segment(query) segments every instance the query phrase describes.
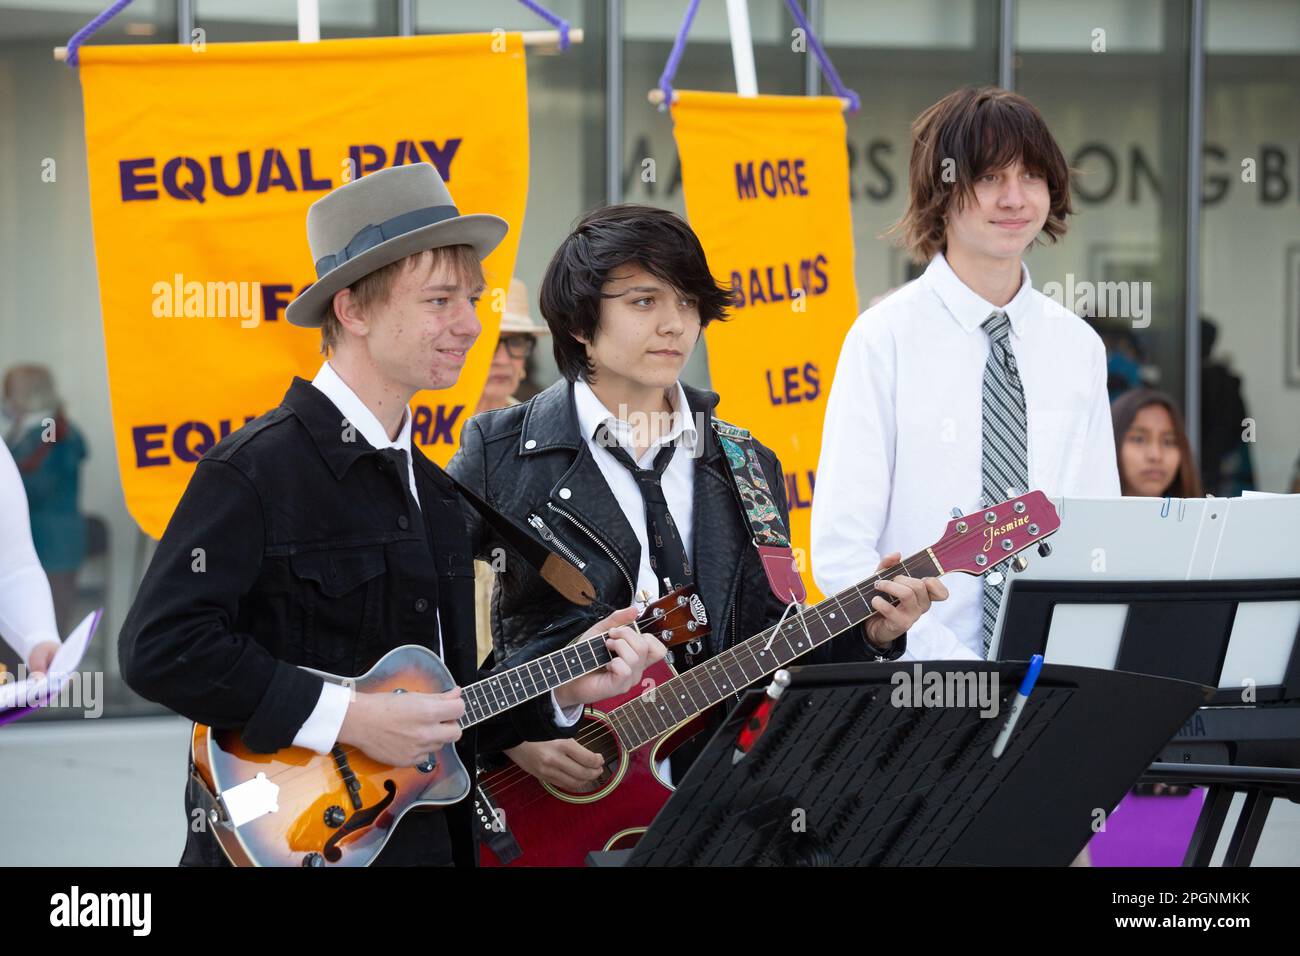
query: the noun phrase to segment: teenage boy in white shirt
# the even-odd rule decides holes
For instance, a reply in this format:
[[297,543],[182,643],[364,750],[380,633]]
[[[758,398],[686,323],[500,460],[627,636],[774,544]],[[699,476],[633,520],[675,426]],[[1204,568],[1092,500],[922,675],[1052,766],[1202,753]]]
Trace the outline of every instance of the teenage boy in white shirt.
[[[964,514],[1035,488],[1054,496],[1117,497],[1120,493],[1106,383],[1106,356],[1100,337],[1080,318],[1033,288],[1022,255],[1041,236],[1054,243],[1064,234],[1071,209],[1068,165],[1038,110],[1023,97],[996,87],[954,91],[921,114],[913,124],[908,209],[895,227],[915,260],[930,263],[924,273],[862,314],[845,338],[828,402],[811,521],[811,559],[815,582],[827,594],[848,586],[885,551],[910,552],[939,538],[956,506]],[[955,575],[947,582],[951,596],[911,626],[904,660],[985,658],[1006,570],[978,577]]]

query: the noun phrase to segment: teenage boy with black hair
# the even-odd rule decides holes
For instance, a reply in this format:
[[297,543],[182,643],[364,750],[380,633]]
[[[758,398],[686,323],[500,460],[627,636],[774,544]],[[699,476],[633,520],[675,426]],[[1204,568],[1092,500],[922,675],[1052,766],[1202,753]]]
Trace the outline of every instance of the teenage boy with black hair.
[[[776,623],[785,607],[771,592],[730,482],[729,469],[711,426],[717,394],[684,386],[678,379],[705,326],[725,317],[731,294],[714,280],[698,238],[681,216],[653,207],[628,204],[601,208],[586,215],[560,245],[543,279],[539,305],[551,331],[562,379],[523,405],[489,412],[469,420],[448,472],[529,527],[547,546],[579,562],[597,591],[597,607],[621,607],[644,591],[652,600],[664,593],[663,580],[696,585],[708,615],[711,635],[695,652],[674,653],[679,668],[697,666],[731,645]],[[538,641],[550,650],[590,625],[593,612],[566,604],[524,561],[506,559],[492,599],[492,627],[497,655],[516,653]],[[900,602],[874,599],[879,614],[801,659],[805,663],[893,659],[904,650],[906,629],[946,590],[939,581],[898,577],[877,586]],[[579,790],[601,775],[602,759],[571,739],[517,745],[506,752],[519,766],[552,785]],[[782,467],[772,451],[755,441],[753,445],[784,525],[789,525]],[[474,513],[468,513],[478,558],[506,545]],[[678,775],[707,736],[702,734],[673,755],[673,774]],[[858,569],[859,580],[878,568],[875,561]],[[900,555],[884,555],[879,568],[898,562]]]
[[[1118,497],[1119,485],[1107,391],[1107,363],[1101,339],[1083,320],[1034,289],[1022,257],[1041,235],[1054,242],[1064,234],[1071,209],[1068,165],[1037,109],[1016,93],[985,87],[955,91],[922,113],[913,125],[908,208],[895,229],[925,273],[864,312],[845,338],[827,405],[812,516],[811,557],[815,581],[827,593],[841,590],[880,553],[938,538],[956,505],[964,514],[1035,488],[1054,496]],[[910,631],[906,659],[986,658],[1004,582],[1001,571],[979,577],[957,575],[951,585],[952,598]]]

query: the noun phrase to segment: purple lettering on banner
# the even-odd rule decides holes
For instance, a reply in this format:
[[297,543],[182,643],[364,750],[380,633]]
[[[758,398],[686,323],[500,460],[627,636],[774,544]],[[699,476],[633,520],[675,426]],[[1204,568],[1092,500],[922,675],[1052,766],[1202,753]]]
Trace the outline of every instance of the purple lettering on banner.
[[[189,157],[177,157],[168,161],[163,167],[162,176],[163,185],[169,195],[180,200],[194,200],[201,203],[205,201],[204,194],[206,187],[206,174],[201,164]],[[182,183],[179,179],[178,174],[182,165],[190,172],[189,182]]]
[[123,201],[153,200],[158,198],[157,189],[141,189],[142,186],[157,183],[157,177],[153,170],[155,160],[151,157],[142,159],[124,160],[119,161],[119,170],[121,197]]
[[256,192],[261,193],[267,192],[271,186],[279,186],[288,191],[297,191],[298,188],[294,181],[288,164],[280,150],[275,147],[265,150],[260,170]]
[[782,295],[777,291],[774,279],[774,269],[770,266],[766,268],[767,287],[770,300],[773,303],[786,301],[786,296]]
[[737,194],[740,199],[757,198],[757,192],[753,162],[743,163],[735,162],[735,171],[737,190]]
[[[387,157],[386,151],[378,145],[370,144],[349,146],[349,157],[355,178],[359,178],[367,173],[384,167]],[[363,154],[372,158],[368,161],[363,161]]]
[[436,142],[431,140],[421,140],[421,144],[431,163],[438,171],[444,182],[451,182],[451,176],[450,165],[462,142],[462,138],[449,138],[441,149]]
[[236,196],[245,194],[252,184],[251,156],[249,151],[245,150],[236,154],[239,177],[238,183],[234,186],[230,186],[226,181],[224,171],[224,158],[220,156],[210,156],[210,162],[213,188],[219,193],[226,196]]
[[769,368],[765,374],[768,389],[769,399],[772,405],[779,405],[783,404],[782,399],[777,396],[773,389],[773,384],[771,371]]
[[453,444],[452,428],[464,409],[462,404],[449,409],[445,406],[439,405],[436,410],[436,418],[431,441],[435,443],[444,441],[449,444]]
[[[197,462],[216,442],[211,428],[202,422],[194,421],[184,423],[177,428],[173,436],[172,447],[177,459],[188,462]],[[197,432],[201,440],[192,450],[189,446],[187,440],[191,432]]]
[[299,152],[302,187],[303,191],[325,191],[332,188],[332,181],[328,179],[315,179],[312,170],[312,157],[310,149],[300,147]]
[[797,375],[799,370],[798,367],[787,367],[782,370],[785,402],[791,404],[801,402],[802,398],[798,392]]
[[392,165],[397,166],[407,164],[418,163],[422,161],[419,151],[413,141],[407,140],[399,140],[395,148]]
[[786,473],[785,478],[787,486],[787,495],[789,511],[793,511],[811,507],[815,478],[815,471],[809,470],[803,473],[808,483],[808,498],[803,497],[800,487],[800,476],[795,473]]
[[427,406],[419,405],[414,408],[412,420],[412,440],[417,440],[422,444],[430,444],[429,430],[432,419],[432,413]]
[[746,303],[746,299],[744,285],[744,281],[739,271],[732,271],[731,276],[731,288],[733,293],[734,307],[737,309],[743,308]]
[[288,284],[264,284],[260,285],[262,301],[262,321],[275,321],[279,319],[279,314],[293,298],[288,295],[281,295],[292,291],[292,286]]
[[818,366],[813,363],[806,363],[803,367],[803,376],[810,388],[803,395],[804,399],[810,401],[816,399],[820,393],[820,379]]
[[809,194],[805,184],[805,173],[804,175],[805,160],[801,158],[794,161],[793,165],[795,182],[799,195],[806,196]]
[[777,187],[775,173],[770,162],[765,161],[760,165],[759,176],[760,185],[764,193],[770,198],[775,197],[777,193]]
[[170,459],[164,455],[157,457],[151,456],[151,452],[163,448],[165,441],[161,436],[165,435],[166,425],[133,426],[132,432],[133,443],[136,455],[136,467],[141,468],[170,465]]
[[818,254],[815,260],[813,269],[814,273],[820,280],[820,285],[813,290],[818,295],[825,293],[828,287],[828,278],[826,273],[823,268],[829,262],[824,254]]

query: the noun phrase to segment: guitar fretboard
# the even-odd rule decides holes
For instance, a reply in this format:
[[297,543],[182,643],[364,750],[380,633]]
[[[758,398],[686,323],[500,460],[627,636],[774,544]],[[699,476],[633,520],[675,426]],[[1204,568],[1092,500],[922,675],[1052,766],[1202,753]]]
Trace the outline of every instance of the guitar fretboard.
[[735,645],[613,710],[608,716],[627,750],[633,750],[787,664],[876,613],[869,602],[878,595],[893,603],[898,603],[892,596],[875,588],[875,583],[900,575],[922,578],[944,573],[927,549],[805,610],[801,615],[791,611],[776,634],[774,626]]
[[605,644],[606,635],[600,634],[575,643],[529,662],[463,688],[462,695],[466,711],[457,723],[464,729],[486,720],[505,710],[546,693],[568,682],[600,668],[610,661],[611,655]]

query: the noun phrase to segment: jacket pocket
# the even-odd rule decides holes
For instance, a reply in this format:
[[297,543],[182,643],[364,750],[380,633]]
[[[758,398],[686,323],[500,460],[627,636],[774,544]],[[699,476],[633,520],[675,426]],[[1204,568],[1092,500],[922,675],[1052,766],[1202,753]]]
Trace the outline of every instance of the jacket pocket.
[[382,627],[383,583],[386,561],[382,545],[352,548],[301,552],[290,555],[290,567],[294,578],[297,603],[302,613],[301,626],[291,639],[299,644],[302,664],[345,676],[356,676],[356,668],[365,648],[378,640]]

